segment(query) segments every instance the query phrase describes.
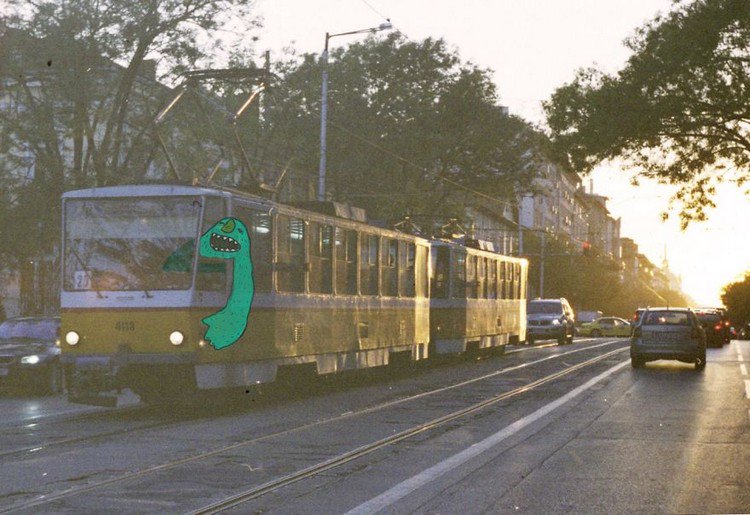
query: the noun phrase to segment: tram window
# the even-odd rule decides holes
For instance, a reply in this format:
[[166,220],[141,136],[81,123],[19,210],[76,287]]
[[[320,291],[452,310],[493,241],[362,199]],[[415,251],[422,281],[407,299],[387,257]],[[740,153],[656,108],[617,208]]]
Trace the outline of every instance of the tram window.
[[521,283],[520,264],[517,263],[513,265],[514,267],[514,299],[520,299],[521,297],[520,292],[521,294]]
[[449,252],[447,248],[443,247],[433,247],[431,251],[432,255],[431,264],[432,268],[431,281],[432,279],[431,290],[432,296],[436,298],[448,298],[449,260]]
[[250,245],[253,269],[254,288],[256,292],[267,292],[271,291],[272,259],[272,251],[271,238],[272,234],[271,217],[268,213],[257,211],[245,206],[235,206],[233,215],[244,223],[248,229],[250,238]]
[[381,247],[382,251],[382,295],[387,296],[397,296],[398,292],[398,285],[397,281],[398,277],[397,261],[398,247],[398,241],[393,239],[383,238]]
[[477,298],[477,277],[476,273],[477,261],[477,256],[468,255],[467,258],[467,267],[466,284],[467,286],[466,297],[471,298]]
[[[227,260],[216,258],[208,258],[199,254],[197,271],[196,276],[196,289],[203,291],[224,291],[227,286]],[[203,202],[204,209],[203,216],[203,221],[201,229],[201,234],[203,234],[225,216],[225,206],[223,200],[215,197],[206,197]]]
[[454,281],[453,286],[453,298],[466,298],[466,255],[457,252],[454,255],[453,265],[454,265],[452,276]]
[[499,284],[499,298],[504,299],[508,299],[507,278],[507,271],[506,267],[507,263],[501,261],[499,271],[500,271]]
[[506,299],[513,299],[513,289],[514,291],[513,284],[513,267],[512,263],[505,263],[506,275],[506,282],[505,280],[506,288]]
[[304,284],[305,224],[303,220],[282,215],[278,215],[278,253],[276,266],[278,290],[286,292],[304,292],[305,288]]
[[428,274],[428,248],[421,246],[417,246],[416,249],[415,270],[416,280],[416,297],[427,297],[429,293]]
[[487,298],[492,299],[497,299],[497,277],[496,279],[497,265],[495,259],[488,259],[486,265],[487,263],[487,274],[486,278],[487,292]]
[[378,253],[379,237],[371,234],[362,234],[360,238],[361,248],[360,257],[361,271],[360,275],[361,287],[361,293],[364,295],[376,295],[379,293],[378,280]]
[[488,288],[487,281],[487,258],[478,258],[478,269],[477,274],[479,279],[478,290],[478,297],[483,299],[487,299],[487,292]]
[[337,293],[350,294],[356,294],[357,241],[357,232],[336,227],[335,232],[336,266],[336,289]]
[[317,293],[332,293],[332,275],[333,271],[332,254],[332,227],[328,225],[323,225],[316,223],[310,223],[310,261],[309,282],[310,292]]
[[407,297],[413,297],[415,294],[415,283],[416,279],[415,270],[416,251],[414,243],[404,242],[400,242],[400,262],[405,265],[400,268],[401,286],[401,294]]

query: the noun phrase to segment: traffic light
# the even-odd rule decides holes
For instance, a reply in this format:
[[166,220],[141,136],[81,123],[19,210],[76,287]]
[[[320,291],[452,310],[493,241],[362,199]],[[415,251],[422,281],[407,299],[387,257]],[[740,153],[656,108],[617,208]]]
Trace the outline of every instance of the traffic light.
[[582,245],[582,255],[587,256],[589,255],[591,249],[591,245],[588,241],[584,241]]

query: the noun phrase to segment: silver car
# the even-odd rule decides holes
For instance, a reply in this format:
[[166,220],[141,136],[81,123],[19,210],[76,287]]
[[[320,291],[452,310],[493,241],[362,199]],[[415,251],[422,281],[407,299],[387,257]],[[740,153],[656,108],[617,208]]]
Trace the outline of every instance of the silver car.
[[705,332],[696,316],[689,308],[648,308],[641,316],[639,321],[633,331],[630,347],[631,363],[633,368],[640,368],[648,361],[663,359],[671,359],[695,364],[695,370],[704,370],[706,363],[706,337]]

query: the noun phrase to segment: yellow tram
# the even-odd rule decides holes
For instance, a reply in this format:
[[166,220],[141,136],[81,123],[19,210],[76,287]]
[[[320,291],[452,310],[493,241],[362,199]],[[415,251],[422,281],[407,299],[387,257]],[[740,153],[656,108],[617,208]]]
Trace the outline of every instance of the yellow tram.
[[[472,346],[499,346],[525,338],[525,261],[367,225],[360,210],[335,203],[318,204],[315,211],[229,190],[177,185],[139,185],[98,188],[68,192],[63,195],[62,287],[61,291],[62,353],[71,401],[112,405],[114,389],[129,387],[146,401],[158,401],[200,390],[241,387],[274,381],[281,370],[304,368],[318,374],[385,365],[398,356],[414,360],[427,359],[432,332],[434,352],[461,352]],[[200,320],[224,307],[232,282],[232,265],[223,260],[203,258],[195,242],[217,221],[228,216],[241,220],[249,231],[255,290],[246,330],[236,343],[218,351],[203,339],[207,327]],[[481,297],[458,298],[461,256],[481,281]],[[456,274],[447,287],[448,296],[430,305],[430,280],[441,291],[444,254],[449,256],[448,270]],[[430,328],[430,319],[451,321],[449,325]],[[473,291],[471,275],[466,276],[466,291]],[[441,337],[450,325],[450,338]],[[430,268],[431,248],[436,262]]]
[[470,240],[461,245],[454,242],[433,241],[431,245],[431,285],[430,314],[431,352],[442,354],[490,349],[502,352],[507,344],[516,344],[526,339],[526,307],[528,263],[525,259],[515,258],[498,254],[488,249],[485,242]]

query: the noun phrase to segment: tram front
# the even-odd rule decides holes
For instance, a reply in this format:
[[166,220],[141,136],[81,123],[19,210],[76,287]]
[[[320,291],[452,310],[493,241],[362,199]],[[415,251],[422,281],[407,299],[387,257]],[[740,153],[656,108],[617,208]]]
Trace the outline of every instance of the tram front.
[[116,403],[116,390],[127,386],[144,398],[179,392],[183,394],[195,388],[193,368],[202,345],[202,319],[226,301],[227,276],[224,261],[208,261],[198,255],[196,242],[201,233],[227,213],[227,194],[215,190],[183,186],[121,186],[68,192],[63,197],[62,286],[61,296],[62,352],[70,401],[111,406]]

